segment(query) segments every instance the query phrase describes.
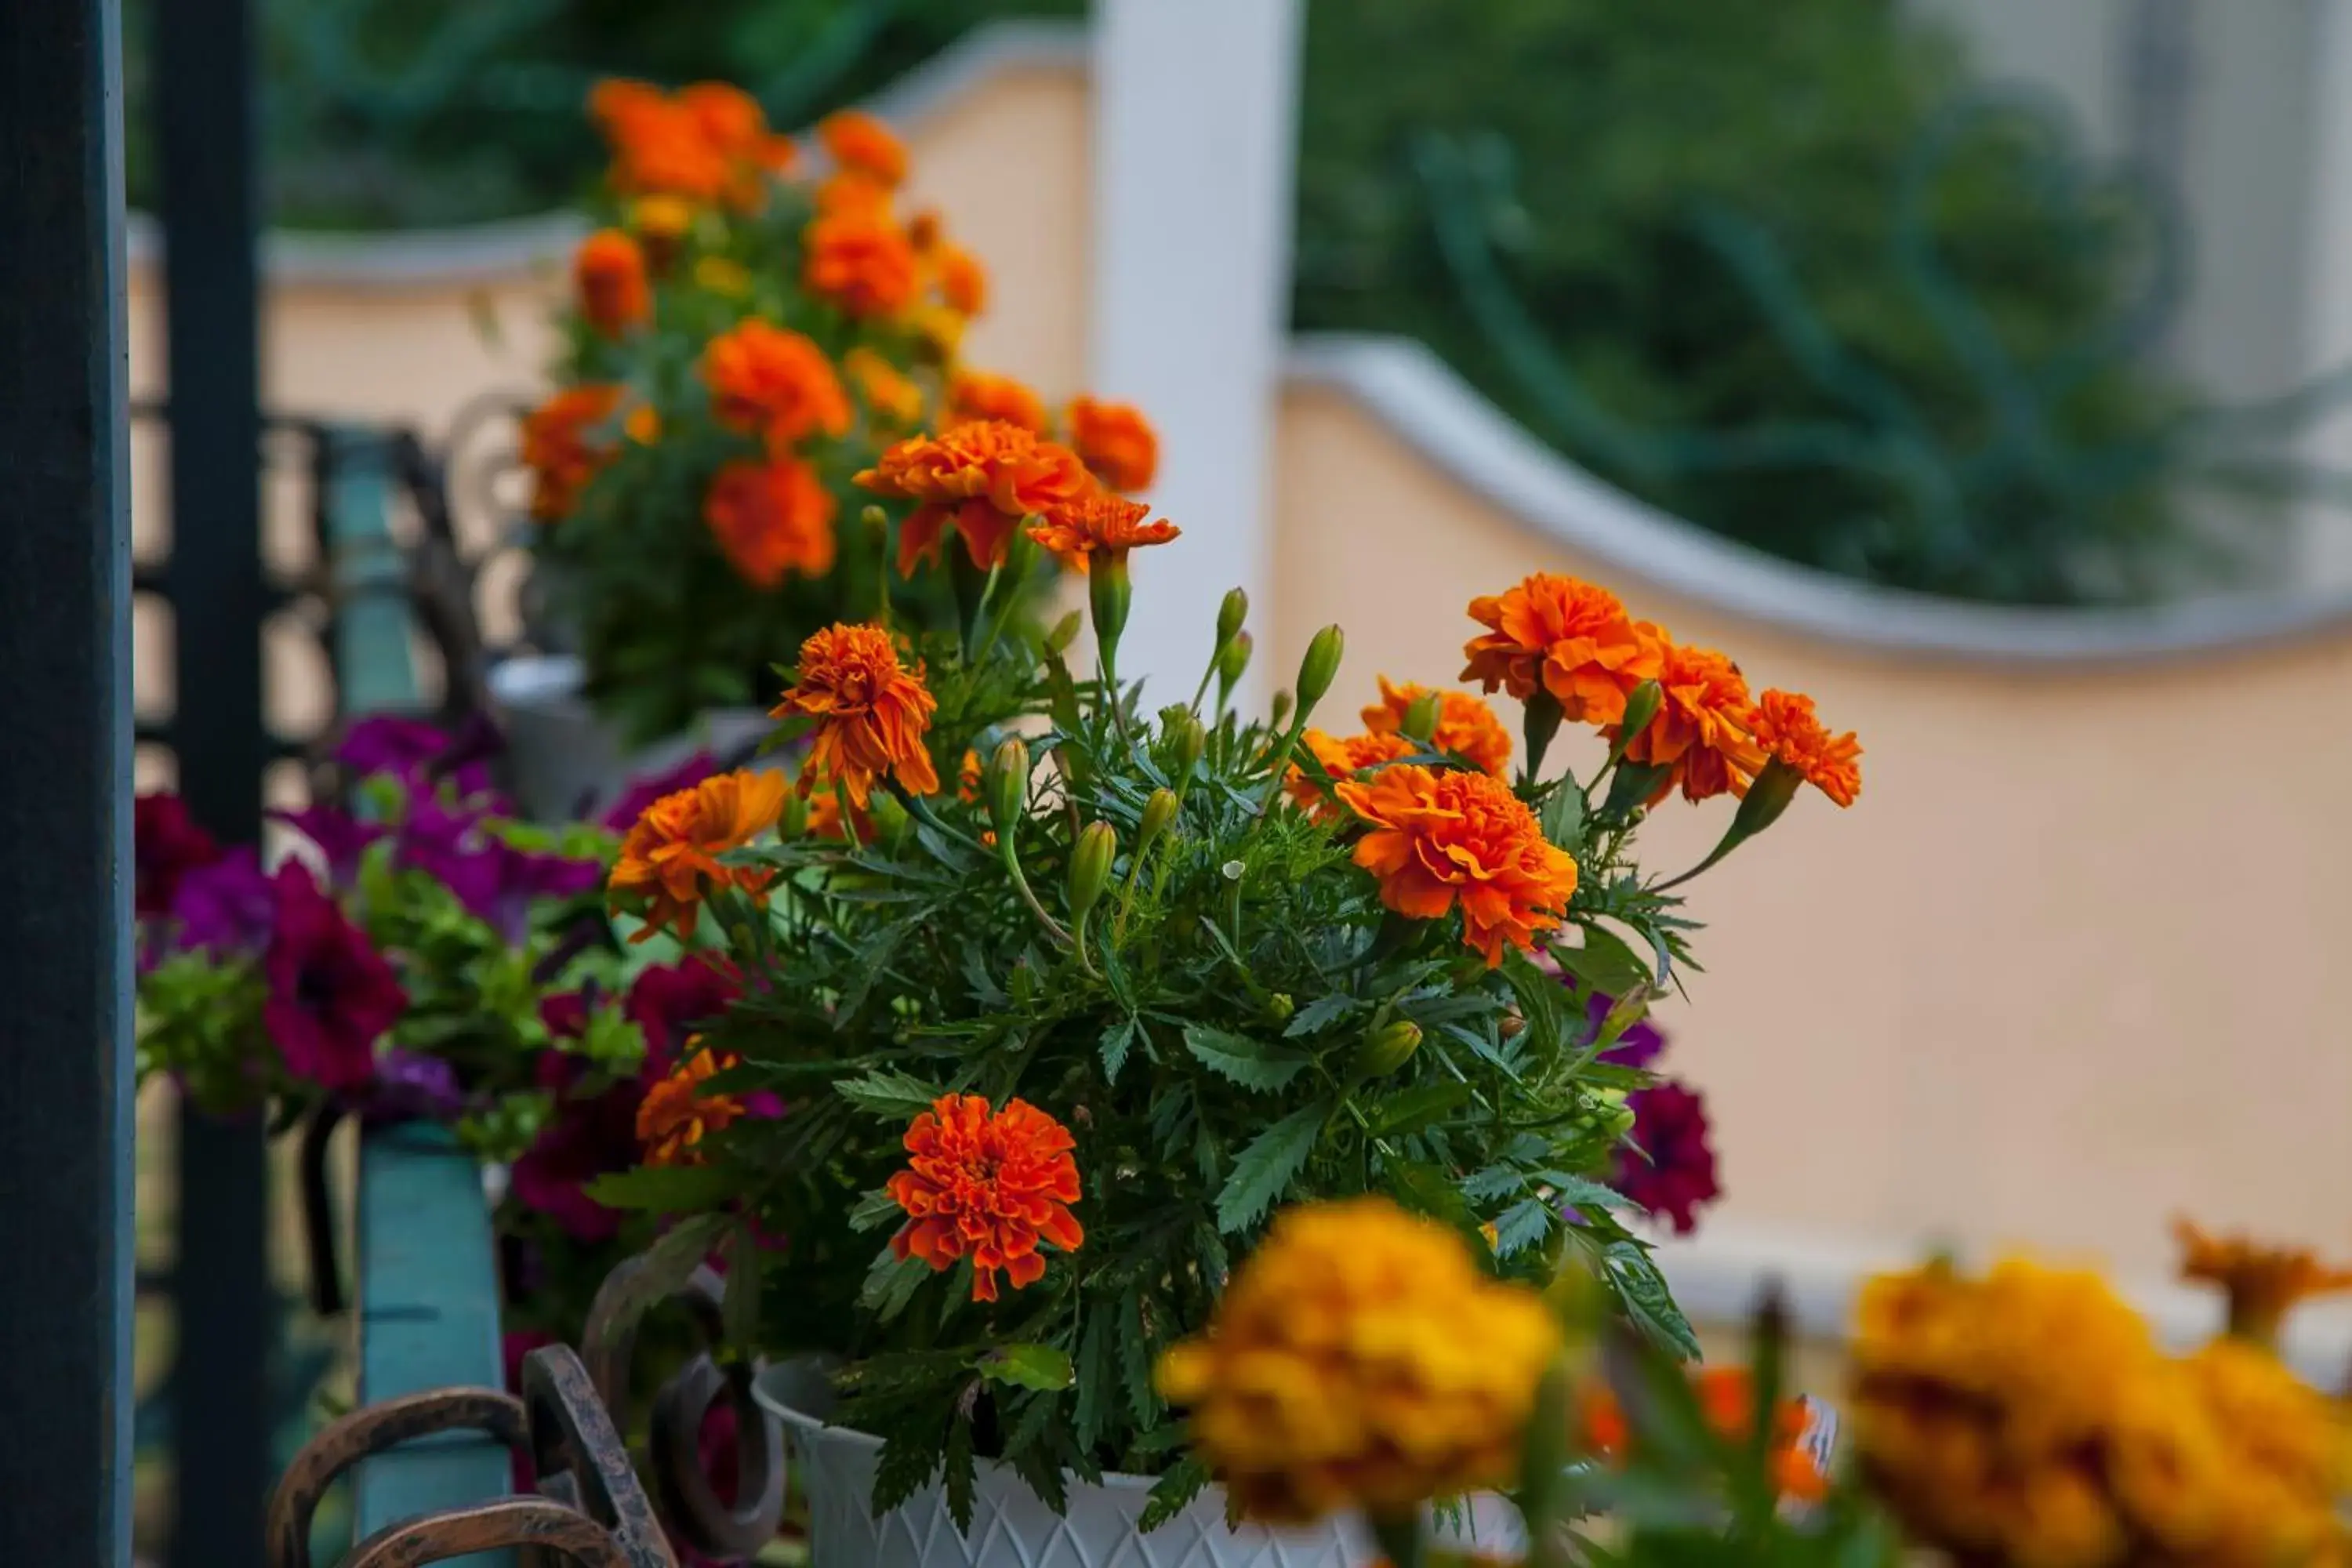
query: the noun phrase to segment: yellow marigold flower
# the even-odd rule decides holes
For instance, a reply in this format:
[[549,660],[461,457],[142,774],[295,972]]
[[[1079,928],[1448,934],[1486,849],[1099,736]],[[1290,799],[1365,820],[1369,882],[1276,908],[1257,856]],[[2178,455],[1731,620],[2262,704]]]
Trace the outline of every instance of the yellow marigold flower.
[[1171,1402],[1190,1407],[1192,1438],[1247,1517],[1273,1524],[1307,1522],[1351,1507],[1380,1520],[1406,1517],[1425,1500],[1511,1483],[1538,1381],[1562,1345],[1559,1323],[1536,1292],[1487,1278],[1456,1234],[1379,1197],[1291,1207],[1277,1215],[1264,1242],[1234,1272],[1205,1334],[1169,1349],[1157,1367],[1157,1386]]
[[[1486,773],[1501,778],[1507,773],[1512,751],[1511,737],[1491,708],[1474,694],[1445,689],[1437,692],[1437,719],[1430,740],[1436,752],[1462,757]],[[1412,683],[1394,685],[1383,675],[1378,679],[1382,701],[1363,708],[1360,715],[1369,731],[1376,734],[1401,734],[1403,721],[1413,704],[1431,693],[1429,689]]]
[[875,349],[862,345],[849,351],[843,360],[843,370],[866,406],[877,417],[895,426],[913,426],[922,417],[923,395],[921,388]]
[[1853,731],[1835,737],[1819,721],[1811,698],[1800,694],[1768,689],[1759,700],[1748,723],[1755,742],[1765,753],[1792,768],[1841,807],[1850,807],[1858,796],[1861,784],[1858,760],[1863,751]]
[[2244,1236],[2212,1236],[2184,1217],[2175,1221],[2174,1233],[2182,1251],[2181,1278],[2220,1286],[2227,1295],[2230,1332],[2258,1344],[2273,1347],[2284,1318],[2300,1301],[2352,1289],[2352,1268],[2324,1266],[2311,1249],[2263,1245]]
[[722,1129],[742,1115],[745,1108],[736,1097],[706,1092],[703,1086],[719,1072],[738,1065],[737,1058],[698,1047],[698,1040],[688,1040],[687,1058],[667,1077],[650,1087],[639,1107],[635,1126],[637,1137],[646,1151],[646,1164],[656,1166],[699,1163],[696,1146],[707,1132]]
[[1383,904],[1412,919],[1440,919],[1460,903],[1465,942],[1484,956],[1490,969],[1500,964],[1505,945],[1531,950],[1538,931],[1559,926],[1577,885],[1577,867],[1570,854],[1549,843],[1530,809],[1503,782],[1486,774],[1396,763],[1364,780],[1337,784],[1338,799],[1373,828],[1357,846],[1355,862],[1379,879]]
[[1661,652],[1658,640],[1636,626],[1613,593],[1577,579],[1538,574],[1500,595],[1475,598],[1468,606],[1471,617],[1489,629],[1465,644],[1463,679],[1478,681],[1490,694],[1499,687],[1522,701],[1540,689],[1557,701],[1568,721],[1614,724],[1622,719],[1626,696],[1637,686],[1658,674]]
[[796,680],[772,715],[780,719],[808,717],[818,721],[803,773],[803,793],[811,784],[841,784],[856,807],[866,806],[876,779],[888,773],[912,795],[936,794],[940,785],[924,741],[937,702],[925,685],[920,665],[910,671],[901,668],[896,643],[887,630],[874,625],[835,624],[811,636],[802,646]]
[[616,907],[643,900],[646,926],[631,940],[640,942],[668,927],[683,941],[693,936],[702,900],[713,890],[730,886],[761,896],[773,877],[764,868],[725,865],[719,857],[743,848],[778,822],[789,782],[778,772],[740,770],[713,776],[653,802],[625,835],[607,886]]
[[749,296],[752,284],[751,275],[743,266],[727,258],[706,256],[696,261],[693,272],[696,284],[707,291],[730,299],[740,300]]
[[641,446],[652,446],[659,440],[662,431],[662,423],[657,410],[649,404],[638,404],[625,418],[623,427],[625,436],[631,441]]
[[1027,531],[1028,536],[1055,555],[1066,566],[1082,574],[1087,572],[1090,560],[1098,555],[1113,564],[1122,563],[1132,549],[1172,542],[1181,531],[1166,519],[1147,521],[1150,507],[1108,492],[1098,491],[1051,506]]
[[995,419],[1022,428],[1035,436],[1045,436],[1049,423],[1044,403],[1035,392],[1013,376],[962,369],[950,378],[947,426]]

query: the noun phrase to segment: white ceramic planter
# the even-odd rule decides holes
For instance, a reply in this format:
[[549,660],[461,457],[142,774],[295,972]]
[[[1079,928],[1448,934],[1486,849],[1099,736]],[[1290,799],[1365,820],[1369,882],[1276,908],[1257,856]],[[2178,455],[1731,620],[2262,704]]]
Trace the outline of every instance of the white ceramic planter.
[[701,749],[724,756],[757,742],[774,722],[755,708],[715,710],[704,715],[690,731],[634,752],[583,699],[583,668],[576,658],[559,656],[517,656],[491,668],[488,682],[506,730],[518,805],[525,817],[539,821],[563,821],[609,806],[630,782],[673,767]]
[[[1099,1486],[1070,1480],[1067,1512],[1058,1517],[1006,1466],[981,1461],[971,1531],[959,1532],[938,1484],[877,1518],[869,1506],[881,1440],[847,1428],[827,1426],[816,1412],[831,1407],[831,1392],[813,1365],[798,1363],[769,1369],[755,1386],[754,1398],[783,1422],[792,1475],[808,1500],[812,1568],[1364,1568],[1381,1556],[1368,1531],[1353,1519],[1306,1529],[1228,1528],[1223,1489],[1210,1487],[1178,1516],[1147,1534],[1138,1527],[1153,1481],[1148,1477],[1108,1473]],[[1522,1555],[1525,1540],[1516,1510],[1498,1498],[1475,1501],[1454,1543],[1500,1556]]]

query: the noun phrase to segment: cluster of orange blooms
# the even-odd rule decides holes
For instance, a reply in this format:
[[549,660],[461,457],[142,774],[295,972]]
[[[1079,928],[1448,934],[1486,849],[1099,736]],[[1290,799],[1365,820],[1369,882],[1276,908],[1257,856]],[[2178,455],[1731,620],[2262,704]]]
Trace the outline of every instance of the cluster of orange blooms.
[[[1828,1478],[1807,1442],[1811,1418],[1803,1400],[1783,1399],[1770,1415],[1771,1436],[1769,1464],[1774,1485],[1782,1499],[1804,1502],[1817,1501],[1828,1492]],[[1745,1366],[1696,1368],[1690,1375],[1693,1389],[1709,1429],[1727,1441],[1744,1444],[1753,1436],[1759,1415],[1752,1374]],[[1608,1459],[1622,1461],[1629,1453],[1630,1429],[1622,1408],[1607,1384],[1595,1379],[1584,1388],[1580,1412],[1583,1447]]]
[[1469,615],[1487,629],[1466,644],[1464,677],[1520,700],[1549,699],[1567,721],[1595,724],[1613,742],[1625,718],[1627,700],[1643,683],[1655,682],[1661,699],[1656,713],[1624,750],[1627,762],[1665,770],[1652,798],[1677,787],[1694,803],[1727,793],[1741,796],[1767,762],[1778,758],[1841,806],[1851,805],[1860,792],[1859,746],[1853,734],[1832,735],[1819,722],[1811,698],[1773,689],[1753,698],[1738,666],[1717,650],[1679,644],[1655,624],[1633,619],[1614,593],[1578,579],[1538,574],[1501,595],[1473,600]]

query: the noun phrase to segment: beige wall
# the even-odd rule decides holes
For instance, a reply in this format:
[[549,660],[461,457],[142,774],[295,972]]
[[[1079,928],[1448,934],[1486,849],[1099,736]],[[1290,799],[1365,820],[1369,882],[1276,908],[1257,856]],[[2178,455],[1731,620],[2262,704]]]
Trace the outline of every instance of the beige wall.
[[[1730,651],[1759,682],[1806,689],[1868,746],[1864,800],[1843,816],[1809,795],[1774,833],[1694,886],[1692,911],[1707,922],[1690,1004],[1667,1008],[1678,1067],[1701,1082],[1716,1112],[1729,1198],[1723,1223],[1905,1247],[1929,1237],[2099,1248],[2130,1273],[2161,1268],[2164,1220],[2176,1207],[2340,1248],[2352,1245],[2343,1193],[2352,1189],[2352,1053],[2338,1036],[2352,994],[2352,858],[2339,814],[2352,773],[2352,737],[2342,726],[2352,638],[2117,673],[2015,673],[1876,657],[1727,617],[1617,575],[1612,585],[1681,637]],[[1338,393],[1300,384],[1286,395],[1278,431],[1276,602],[1260,612],[1283,680],[1316,626],[1337,619],[1350,634],[1339,703],[1360,701],[1378,674],[1445,681],[1458,671],[1466,600],[1540,569],[1612,576],[1477,498]],[[996,292],[971,355],[1063,395],[1081,383],[1088,284],[1086,87],[1075,66],[993,75],[914,128],[918,188],[992,264]],[[268,303],[268,384],[276,405],[414,420],[433,430],[482,391],[530,387],[544,349],[545,279],[512,278],[456,288],[278,288]],[[1696,859],[1722,826],[1721,811],[1664,809],[1644,854],[1659,868]],[[134,283],[134,375],[152,387],[158,356],[152,288]],[[152,463],[138,474],[142,538],[159,530]],[[289,511],[273,528],[290,560],[300,535]],[[151,648],[141,679],[152,692],[167,676]],[[289,712],[306,689],[297,671],[280,680]]]

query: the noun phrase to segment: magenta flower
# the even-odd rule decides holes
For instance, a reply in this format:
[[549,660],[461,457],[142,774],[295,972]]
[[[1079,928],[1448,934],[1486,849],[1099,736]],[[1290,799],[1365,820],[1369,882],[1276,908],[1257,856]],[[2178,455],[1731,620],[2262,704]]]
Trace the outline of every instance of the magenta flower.
[[388,835],[385,827],[363,821],[338,806],[315,804],[299,811],[276,811],[270,816],[298,830],[318,848],[325,863],[329,884],[339,887],[347,886],[355,879],[362,855],[371,845]]
[[334,752],[334,759],[356,777],[385,775],[399,779],[413,795],[428,794],[444,776],[453,782],[460,799],[489,795],[493,785],[486,758],[490,750],[470,734],[454,738],[427,721],[396,715],[374,715],[353,723]]
[[522,851],[485,829],[478,815],[452,810],[428,796],[413,798],[399,839],[398,855],[401,865],[423,871],[447,888],[469,912],[497,931],[510,945],[520,945],[529,937],[531,907],[541,899],[575,898],[598,887],[604,874],[599,862]]
[[263,963],[268,992],[262,1021],[291,1075],[340,1093],[362,1089],[374,1076],[373,1045],[400,1017],[408,1001],[390,965],[318,885],[307,865],[292,859],[280,867],[271,883],[276,901],[275,920]]
[[[553,1114],[510,1172],[510,1190],[515,1200],[529,1209],[544,1214],[572,1238],[590,1244],[610,1240],[618,1231],[622,1215],[590,1198],[583,1188],[598,1176],[632,1168],[639,1162],[635,1121],[649,1079],[640,1078],[620,1080],[593,1096],[574,1092],[588,1069],[583,1058],[557,1048],[541,1054],[535,1073],[539,1086],[553,1092]],[[558,1039],[578,1038],[586,1029],[590,1000],[573,993],[542,999],[541,1020]]]
[[1688,1234],[1696,1227],[1697,1208],[1721,1196],[1703,1096],[1685,1084],[1670,1080],[1628,1093],[1627,1104],[1636,1117],[1629,1136],[1631,1148],[1620,1150],[1612,1184],[1654,1217],[1665,1220],[1679,1234]]
[[189,870],[180,877],[169,911],[175,947],[224,958],[257,953],[270,939],[276,918],[276,899],[272,882],[260,869],[257,851],[242,845],[212,862]]
[[647,1049],[644,1075],[648,1082],[667,1075],[677,1065],[687,1038],[699,1026],[719,1018],[740,993],[740,977],[731,965],[700,956],[690,956],[677,965],[647,965],[635,979],[625,1004],[625,1016],[643,1031]]
[[[1662,1032],[1646,1016],[1628,1026],[1597,1059],[1604,1062],[1635,1068],[1648,1068],[1663,1052],[1666,1043]],[[1616,999],[1595,993],[1587,1005],[1587,1027],[1579,1043],[1587,1046],[1597,1037]]]
[[141,794],[134,802],[135,914],[143,919],[169,913],[181,883],[190,872],[219,861],[222,852],[214,839],[194,820],[180,797],[171,793]]
[[374,1081],[367,1090],[360,1111],[364,1121],[373,1123],[415,1120],[451,1121],[465,1107],[465,1099],[454,1066],[441,1058],[398,1047],[389,1047],[376,1059]]

